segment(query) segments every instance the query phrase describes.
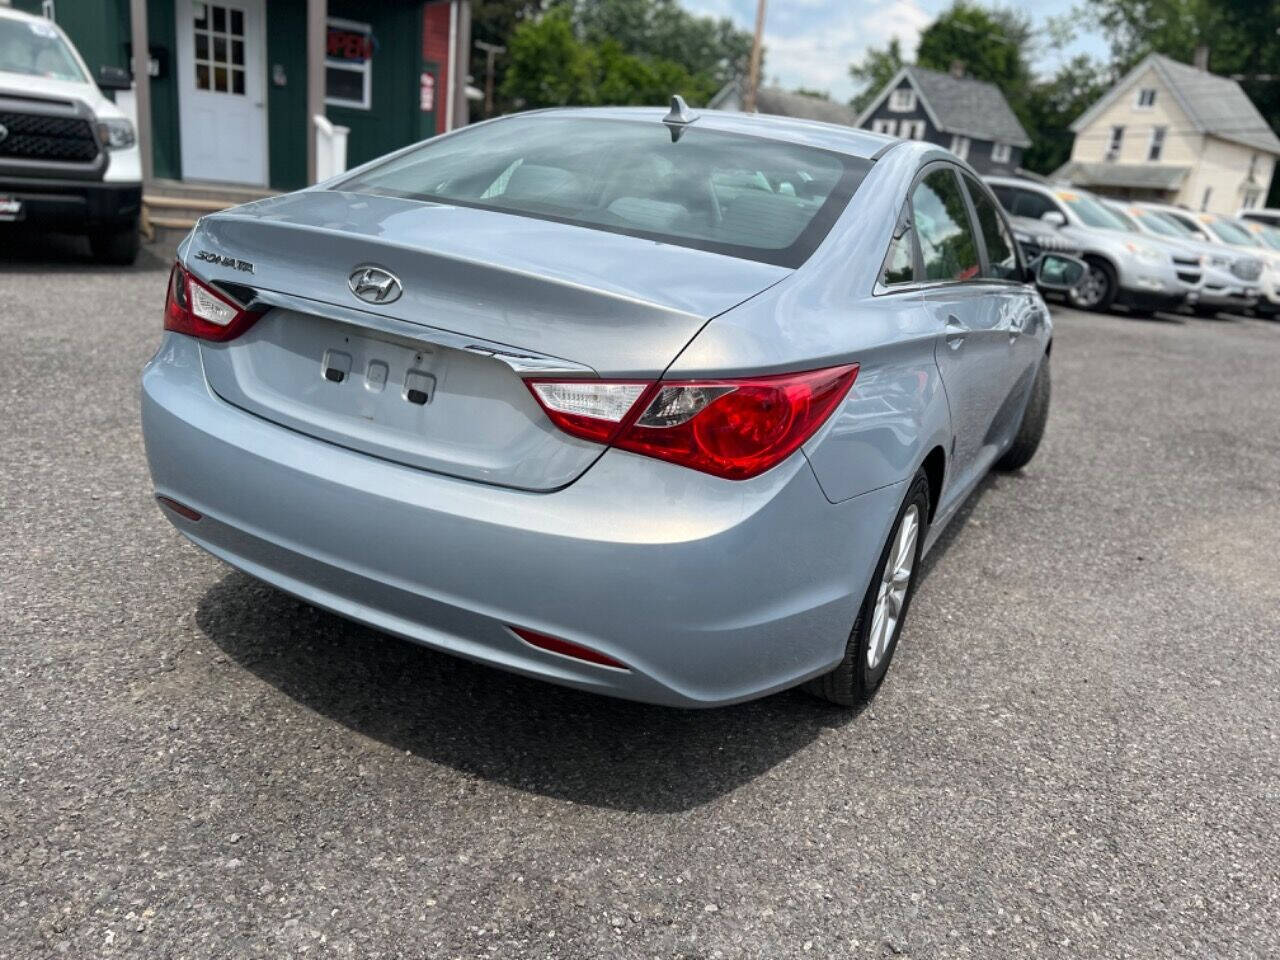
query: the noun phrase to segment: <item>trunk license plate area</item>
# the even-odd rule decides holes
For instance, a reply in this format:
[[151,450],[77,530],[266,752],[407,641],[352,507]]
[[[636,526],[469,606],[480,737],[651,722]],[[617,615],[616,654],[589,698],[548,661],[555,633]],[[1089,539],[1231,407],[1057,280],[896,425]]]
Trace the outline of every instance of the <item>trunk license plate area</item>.
[[334,343],[323,350],[318,371],[321,382],[308,392],[312,402],[333,412],[417,433],[421,430],[420,410],[434,400],[437,380],[442,373],[443,358],[440,352],[428,347],[410,346],[370,336],[347,334],[330,340]]

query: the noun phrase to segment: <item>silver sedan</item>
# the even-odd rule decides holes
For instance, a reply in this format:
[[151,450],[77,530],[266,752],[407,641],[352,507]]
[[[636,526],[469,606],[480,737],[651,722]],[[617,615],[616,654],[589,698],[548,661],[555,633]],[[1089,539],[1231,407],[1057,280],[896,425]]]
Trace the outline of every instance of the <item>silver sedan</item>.
[[901,636],[924,554],[989,468],[1018,469],[1033,457],[1048,417],[1051,319],[1031,280],[1067,288],[1083,274],[1083,264],[1048,254],[1029,270],[990,191],[961,160],[936,147],[823,124],[692,111],[677,101],[671,109],[574,109],[505,117],[416,145],[324,184],[205,217],[181,246],[168,283],[162,344],[142,376],[143,426],[156,497],[181,534],[229,564],[307,601],[404,638],[494,666],[606,694],[682,706],[724,705],[800,684],[843,705],[867,700],[881,683]]

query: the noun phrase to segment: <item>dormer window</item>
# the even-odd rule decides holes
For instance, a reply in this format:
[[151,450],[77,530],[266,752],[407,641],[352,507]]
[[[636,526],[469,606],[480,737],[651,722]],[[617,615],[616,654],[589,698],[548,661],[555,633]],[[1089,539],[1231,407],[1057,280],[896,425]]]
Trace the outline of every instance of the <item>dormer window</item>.
[[916,108],[917,101],[915,89],[908,87],[902,87],[892,91],[889,100],[889,109],[893,112],[910,112]]
[[1005,165],[1011,161],[1011,145],[1006,143],[993,143],[991,150],[991,162]]
[[1136,105],[1136,109],[1150,109],[1154,107],[1157,96],[1157,92],[1156,88],[1140,88],[1137,94]]

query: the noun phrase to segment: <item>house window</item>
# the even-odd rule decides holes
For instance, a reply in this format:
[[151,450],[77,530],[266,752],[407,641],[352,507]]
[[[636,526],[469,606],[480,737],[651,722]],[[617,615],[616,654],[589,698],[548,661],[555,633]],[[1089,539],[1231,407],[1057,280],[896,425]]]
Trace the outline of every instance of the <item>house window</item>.
[[1207,186],[1204,191],[1200,208],[1201,211],[1205,211],[1208,209],[1212,194],[1212,186]]
[[899,135],[904,139],[921,140],[924,138],[925,128],[925,121],[921,120],[905,120],[901,122]]
[[889,109],[894,112],[910,112],[916,108],[916,95],[915,90],[909,87],[903,87],[891,91],[889,102]]
[[1147,160],[1153,162],[1161,160],[1163,148],[1167,131],[1166,126],[1157,126],[1152,128],[1151,138],[1148,151]]
[[1123,125],[1118,125],[1111,128],[1105,159],[1109,161],[1114,161],[1119,156],[1123,142],[1125,129]]
[[970,146],[970,140],[966,137],[957,135],[952,138],[950,147],[950,151],[962,160],[967,160]]
[[1246,190],[1243,200],[1243,207],[1249,209],[1257,207],[1261,198],[1261,191],[1256,188]]
[[1009,163],[1011,159],[1011,145],[1004,143],[996,143],[992,145],[991,154],[991,160],[993,163],[1004,164]]
[[1158,91],[1154,88],[1143,88],[1138,91],[1136,102],[1136,109],[1150,109],[1154,107]]
[[1251,155],[1247,178],[1248,182],[1254,182],[1256,178],[1259,156],[1255,153]]
[[890,135],[891,136],[896,135],[897,127],[897,121],[890,119],[878,119],[873,121],[872,126],[873,132]]
[[370,24],[329,17],[328,22],[325,70],[325,104],[330,105],[367,109],[371,108],[371,69],[375,43]]

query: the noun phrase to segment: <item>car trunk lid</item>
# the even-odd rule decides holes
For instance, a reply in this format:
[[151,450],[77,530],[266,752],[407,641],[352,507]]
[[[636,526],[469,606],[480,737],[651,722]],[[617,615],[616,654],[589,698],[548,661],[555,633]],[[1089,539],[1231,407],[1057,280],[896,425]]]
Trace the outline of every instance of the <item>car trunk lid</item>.
[[[308,191],[249,205],[202,221],[184,252],[186,263],[208,281],[241,298],[253,295],[268,311],[245,335],[223,344],[202,343],[205,372],[214,391],[233,404],[301,432],[406,465],[529,490],[551,490],[571,482],[593,462],[602,448],[562,433],[549,422],[520,378],[526,372],[657,378],[707,320],[770,286],[791,272],[785,268],[585,228],[457,206],[327,191]],[[366,267],[387,271],[400,279],[401,296],[374,304],[357,298],[348,281],[355,269]]]

